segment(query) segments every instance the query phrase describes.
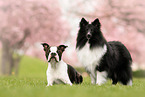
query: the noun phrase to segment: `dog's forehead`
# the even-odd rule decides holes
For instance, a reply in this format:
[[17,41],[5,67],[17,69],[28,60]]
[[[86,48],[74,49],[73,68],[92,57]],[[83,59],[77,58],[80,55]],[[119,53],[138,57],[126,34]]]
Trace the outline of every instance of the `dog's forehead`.
[[57,47],[53,46],[54,47],[50,47],[50,51],[53,52],[57,52]]

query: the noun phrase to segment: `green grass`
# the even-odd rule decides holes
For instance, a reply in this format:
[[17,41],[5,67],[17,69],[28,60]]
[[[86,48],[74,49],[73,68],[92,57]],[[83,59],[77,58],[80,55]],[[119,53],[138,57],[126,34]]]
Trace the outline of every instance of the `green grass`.
[[118,84],[114,86],[112,85],[110,80],[104,85],[100,86],[96,85],[92,85],[89,77],[85,77],[84,80],[84,82],[80,85],[74,85],[72,86],[60,84],[61,85],[56,85],[48,87],[46,87],[47,82],[46,79],[46,75],[47,63],[46,63],[43,61],[35,58],[27,57],[26,56],[22,59],[21,63],[19,75],[16,77],[17,76],[5,77],[0,77],[0,97],[144,97],[145,95],[145,79],[143,78],[134,78],[133,82],[133,86],[125,86]]
[[43,79],[46,75],[46,72],[48,64],[45,62],[41,60],[36,58],[32,58],[27,56],[24,56],[20,63],[19,77],[34,77],[32,78],[37,77],[38,78],[43,77]]

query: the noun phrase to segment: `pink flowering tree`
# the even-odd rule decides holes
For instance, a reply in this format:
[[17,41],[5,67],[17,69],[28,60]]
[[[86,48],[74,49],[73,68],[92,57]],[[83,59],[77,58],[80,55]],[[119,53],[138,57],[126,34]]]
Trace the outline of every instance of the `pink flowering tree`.
[[65,37],[67,37],[68,33],[68,26],[66,22],[62,17],[61,19],[61,12],[57,0],[1,0],[0,3],[0,41],[2,46],[1,53],[2,51],[1,60],[1,69],[0,71],[2,75],[11,75],[13,68],[17,74],[18,73],[18,69],[20,60],[21,60],[22,52],[24,52],[32,45],[38,42],[38,43],[45,42],[49,42],[50,44],[54,44],[57,42],[55,41],[60,42],[64,41]]

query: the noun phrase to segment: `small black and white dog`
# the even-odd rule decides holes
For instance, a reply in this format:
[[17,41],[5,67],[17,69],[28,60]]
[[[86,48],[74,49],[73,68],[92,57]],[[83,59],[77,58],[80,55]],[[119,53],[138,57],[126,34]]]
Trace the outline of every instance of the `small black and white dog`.
[[83,78],[80,73],[79,73],[71,66],[67,64],[61,59],[62,55],[62,54],[67,46],[63,45],[57,46],[59,47],[54,46],[50,47],[47,43],[42,43],[42,44],[44,48],[46,58],[48,62],[48,68],[46,74],[47,72],[47,82],[48,82],[47,86],[51,86],[55,83],[57,84],[62,83],[72,85],[73,83],[78,84],[82,83],[83,79]]
[[115,41],[107,42],[103,35],[101,31],[101,25],[99,21],[99,19],[95,19],[92,23],[90,23],[83,18],[82,18],[80,23],[80,27],[77,38],[77,42],[76,47],[78,58],[80,61],[84,66],[86,70],[90,75],[92,84],[96,84],[101,85],[107,81],[107,77],[108,78],[112,79],[112,84],[117,84],[118,81],[124,85],[132,85],[132,68],[131,70],[132,59],[130,54],[126,47],[121,43],[117,41]]

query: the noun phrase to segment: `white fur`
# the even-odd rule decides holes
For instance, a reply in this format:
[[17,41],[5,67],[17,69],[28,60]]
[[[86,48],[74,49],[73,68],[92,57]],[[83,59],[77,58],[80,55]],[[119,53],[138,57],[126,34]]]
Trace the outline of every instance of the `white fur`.
[[129,80],[129,83],[128,81],[127,85],[132,86],[132,80]]
[[[59,79],[60,80],[64,83],[67,84],[72,85],[71,80],[70,82],[69,76],[67,72],[68,68],[66,63],[61,60],[62,61],[56,62],[52,62],[48,63],[48,68],[46,74],[47,72],[47,82],[48,82],[47,86],[52,86],[54,82],[59,84],[60,83]],[[53,65],[57,65],[55,67],[55,69]]]
[[50,47],[50,52],[48,57],[48,61],[49,61],[51,57],[51,53],[56,53],[57,55],[56,56],[56,60],[59,61],[59,57],[57,51],[57,47]]
[[[90,73],[92,85],[93,84],[97,83],[97,78],[95,70],[96,65],[99,65],[99,63],[104,54],[107,52],[107,45],[106,47],[105,43],[103,47],[98,47],[91,49],[90,50],[90,45],[91,44],[87,43],[86,44],[83,48],[79,50],[80,49],[77,49],[77,53],[79,61],[82,63],[86,70]],[[101,76],[101,75],[102,74],[98,75]]]
[[97,79],[96,84],[100,85],[104,84],[107,80],[107,72],[105,71],[101,72],[97,71]]
[[90,49],[90,45],[87,43],[81,50],[77,49],[77,52],[78,58],[80,61],[84,66],[85,67],[90,71],[96,67],[96,65],[99,65],[99,63],[104,54],[107,52],[107,48],[105,44],[104,47],[97,47],[91,50]]
[[[130,79],[127,84],[128,86],[132,86],[132,80]],[[121,81],[120,84],[124,85]]]
[[97,73],[94,72],[90,73],[91,81],[92,84],[95,84],[96,82],[96,74]]

